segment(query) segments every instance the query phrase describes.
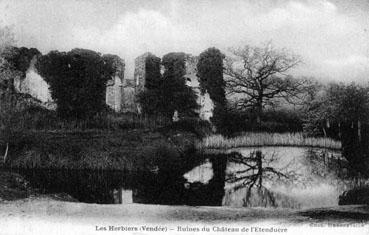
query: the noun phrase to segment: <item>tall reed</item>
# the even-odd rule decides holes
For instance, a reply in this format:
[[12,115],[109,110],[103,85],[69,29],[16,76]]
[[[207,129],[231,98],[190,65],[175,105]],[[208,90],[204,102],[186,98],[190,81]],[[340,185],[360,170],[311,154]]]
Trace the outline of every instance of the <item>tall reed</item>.
[[214,135],[208,136],[204,138],[196,144],[197,149],[227,149],[241,147],[271,146],[285,146],[308,147],[317,147],[341,150],[341,142],[328,138],[321,138],[306,137],[301,133],[259,133],[247,132],[239,136],[231,138],[227,138],[221,135]]

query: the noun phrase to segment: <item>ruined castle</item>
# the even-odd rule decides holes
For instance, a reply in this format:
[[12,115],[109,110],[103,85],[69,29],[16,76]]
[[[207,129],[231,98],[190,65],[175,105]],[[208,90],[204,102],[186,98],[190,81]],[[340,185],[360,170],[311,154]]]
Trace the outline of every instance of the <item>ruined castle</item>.
[[[145,89],[145,72],[146,58],[152,54],[148,52],[140,56],[135,59],[135,66],[134,73],[132,78],[127,78],[124,76],[125,68],[125,61],[117,56],[115,58],[114,65],[116,72],[106,84],[106,104],[117,112],[127,112],[140,113],[141,111],[136,97],[138,93]],[[55,105],[51,97],[48,84],[45,81],[40,75],[35,67],[37,57],[35,56],[32,60],[24,78],[19,78],[14,80],[14,87],[19,92],[29,94],[42,102],[44,106],[51,109],[55,109]],[[188,55],[186,59],[186,74],[183,79],[186,79],[186,85],[192,87],[198,97],[197,101],[201,108],[198,110],[200,118],[204,120],[209,120],[212,115],[213,105],[208,93],[201,94],[199,84],[199,80],[196,74],[197,73],[196,68],[198,57]]]

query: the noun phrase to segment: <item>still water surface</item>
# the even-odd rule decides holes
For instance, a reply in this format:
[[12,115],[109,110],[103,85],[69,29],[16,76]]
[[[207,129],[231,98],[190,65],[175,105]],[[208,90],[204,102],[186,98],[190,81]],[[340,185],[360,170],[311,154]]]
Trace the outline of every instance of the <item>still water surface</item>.
[[38,188],[40,193],[66,193],[81,202],[109,204],[118,203],[126,203],[175,204],[242,207],[247,206],[302,208],[332,206],[337,205],[339,196],[346,190],[350,188],[351,182],[343,180],[345,176],[345,162],[342,158],[340,153],[319,149],[312,149],[293,147],[263,147],[261,148],[244,148],[227,150],[228,155],[211,155],[192,169],[183,173],[175,172],[168,169],[151,172],[98,171],[64,170],[13,170],[20,173],[30,181],[33,187]]

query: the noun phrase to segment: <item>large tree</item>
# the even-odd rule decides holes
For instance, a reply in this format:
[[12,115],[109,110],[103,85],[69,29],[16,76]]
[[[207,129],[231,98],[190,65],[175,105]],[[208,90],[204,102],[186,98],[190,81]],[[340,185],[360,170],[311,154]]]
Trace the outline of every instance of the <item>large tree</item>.
[[360,170],[366,174],[366,168],[369,163],[369,137],[368,133],[369,127],[369,88],[352,83],[348,85],[342,84],[330,84],[323,89],[322,93],[309,103],[306,110],[305,131],[311,134],[322,135],[341,139],[342,144],[342,149],[343,155],[349,162],[353,169]]
[[229,93],[235,97],[235,103],[237,108],[241,110],[246,110],[250,109],[254,111],[256,115],[257,123],[260,124],[264,107],[268,105],[274,105],[276,101],[282,99],[291,102],[300,95],[305,83],[304,80],[298,80],[288,75],[289,71],[300,63],[299,58],[285,50],[274,49],[270,43],[262,47],[254,47],[247,45],[241,48],[229,50],[233,53],[226,58],[225,69],[227,88]]
[[14,133],[23,130],[22,123],[16,120],[23,117],[19,113],[22,99],[21,95],[16,93],[14,89],[14,78],[22,76],[22,72],[14,65],[10,58],[19,58],[19,54],[14,49],[15,42],[13,33],[10,27],[0,27],[0,150],[1,148],[0,156],[1,156],[0,160],[5,162],[8,154],[9,146],[14,138],[13,139]]
[[11,61],[9,61],[9,58],[14,58],[18,55],[13,49],[15,44],[14,33],[10,27],[0,27],[0,95],[1,97],[0,102],[3,101],[3,96],[5,91],[14,90],[14,78],[22,75],[19,71],[18,72]]
[[0,52],[4,51],[2,50],[10,46],[14,46],[16,43],[14,32],[13,33],[13,28],[8,26],[4,26],[6,27],[0,27]]

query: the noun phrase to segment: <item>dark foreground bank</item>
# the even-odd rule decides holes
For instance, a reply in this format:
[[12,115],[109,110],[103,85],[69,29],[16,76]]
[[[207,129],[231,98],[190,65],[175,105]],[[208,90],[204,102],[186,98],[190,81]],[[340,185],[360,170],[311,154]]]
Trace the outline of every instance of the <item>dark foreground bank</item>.
[[85,169],[141,171],[148,169],[165,158],[169,161],[179,160],[186,153],[193,150],[196,137],[193,133],[177,131],[156,131],[140,129],[130,129],[126,130],[113,131],[105,130],[69,131],[50,131],[24,132],[14,136],[14,140],[9,146],[9,151],[4,166],[8,168],[57,169]]

